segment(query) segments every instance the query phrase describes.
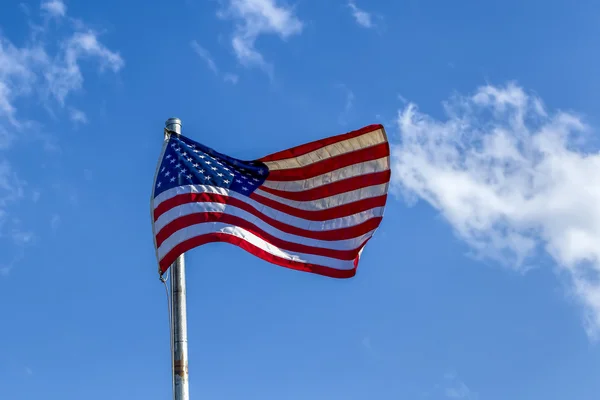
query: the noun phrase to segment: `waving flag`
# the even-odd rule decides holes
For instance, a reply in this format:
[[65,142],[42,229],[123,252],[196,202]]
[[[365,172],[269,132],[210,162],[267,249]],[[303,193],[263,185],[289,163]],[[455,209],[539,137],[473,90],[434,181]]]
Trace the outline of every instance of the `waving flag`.
[[160,273],[164,273],[178,256],[191,249],[209,242],[229,242],[269,262],[289,268],[337,278],[348,278],[354,276],[363,247],[372,236],[382,220],[390,180],[389,147],[383,125],[370,125],[359,130],[309,143],[273,154],[254,161],[244,161],[225,155],[181,135],[171,133],[163,147],[154,182],[151,205],[154,238]]

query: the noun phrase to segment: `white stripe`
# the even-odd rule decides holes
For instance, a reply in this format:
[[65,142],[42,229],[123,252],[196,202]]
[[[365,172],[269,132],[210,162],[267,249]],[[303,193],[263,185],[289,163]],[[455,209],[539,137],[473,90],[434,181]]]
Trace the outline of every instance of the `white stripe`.
[[286,199],[258,189],[254,192],[257,194],[286,205],[299,209],[309,211],[318,211],[356,202],[356,201],[379,196],[386,194],[388,190],[388,183],[365,187],[351,191],[315,200],[307,201],[299,201]]
[[241,218],[255,225],[267,233],[279,239],[313,247],[337,250],[352,250],[358,248],[367,239],[372,236],[374,230],[371,231],[352,239],[329,241],[309,238],[284,232],[272,226],[253,215],[239,208],[219,203],[188,203],[176,207],[161,215],[154,224],[155,230],[157,234],[168,224],[178,218],[195,213],[210,212],[220,212]]
[[297,192],[311,189],[335,182],[354,177],[374,173],[381,172],[389,169],[389,157],[387,157],[355,164],[308,179],[293,181],[272,181],[266,180],[262,185],[270,188],[284,191]]
[[360,136],[334,143],[308,153],[299,156],[281,160],[264,162],[271,171],[285,169],[296,168],[301,167],[336,156],[358,150],[374,146],[386,142],[386,136],[382,129],[366,133]]
[[178,244],[195,237],[205,234],[217,232],[227,234],[238,237],[273,255],[287,260],[324,266],[340,270],[349,270],[354,268],[354,260],[340,260],[322,256],[285,251],[265,241],[247,230],[234,226],[217,222],[194,225],[180,230],[166,240],[158,249],[157,253],[160,261],[174,247]]
[[[170,198],[180,194],[199,193],[214,193],[235,198],[247,203],[263,214],[269,217],[277,220],[283,223],[307,230],[319,231],[345,228],[357,225],[375,217],[381,217],[384,211],[384,207],[377,207],[348,216],[322,221],[311,221],[293,216],[266,206],[248,197],[233,191],[223,188],[205,185],[185,185],[166,190],[158,195],[153,201],[153,209],[156,209],[161,203]],[[213,203],[216,211],[223,210],[226,204],[217,205],[217,203]]]

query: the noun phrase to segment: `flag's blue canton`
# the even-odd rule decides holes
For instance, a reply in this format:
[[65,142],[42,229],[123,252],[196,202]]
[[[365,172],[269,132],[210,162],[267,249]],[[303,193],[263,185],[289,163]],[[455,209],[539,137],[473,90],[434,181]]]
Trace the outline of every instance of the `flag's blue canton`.
[[225,155],[183,136],[172,134],[168,141],[156,178],[154,194],[155,197],[166,190],[179,186],[188,185],[208,185],[230,189],[245,195],[249,195],[264,182],[268,175],[268,167],[263,163],[256,161],[243,161]]

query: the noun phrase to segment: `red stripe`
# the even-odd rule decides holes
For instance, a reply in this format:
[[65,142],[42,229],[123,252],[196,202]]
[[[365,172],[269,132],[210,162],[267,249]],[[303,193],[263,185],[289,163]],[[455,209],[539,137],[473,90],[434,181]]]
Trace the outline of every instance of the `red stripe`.
[[267,216],[248,203],[236,198],[212,193],[187,193],[172,197],[159,204],[154,211],[154,222],[163,214],[169,210],[180,205],[198,202],[212,202],[230,205],[241,209],[259,218],[268,224],[282,231],[287,233],[314,239],[323,240],[341,240],[350,239],[364,234],[378,227],[383,217],[375,217],[356,225],[350,227],[331,230],[317,231],[308,230],[284,223]]
[[389,156],[389,144],[386,142],[376,145],[345,153],[306,165],[301,167],[277,170],[269,170],[268,181],[291,181],[311,178],[320,175],[342,168],[355,164],[378,159],[384,157]]
[[265,251],[238,237],[223,233],[210,233],[189,239],[180,243],[176,246],[160,260],[159,267],[162,275],[176,259],[180,255],[194,248],[207,243],[216,242],[227,242],[235,245],[264,260],[280,266],[300,271],[308,272],[334,278],[350,278],[355,275],[358,263],[358,256],[354,261],[354,268],[350,270],[339,270],[334,268],[288,260],[275,256]]
[[348,250],[340,250],[310,246],[298,243],[283,240],[266,232],[250,222],[239,217],[219,212],[209,212],[207,213],[196,213],[183,216],[175,219],[163,227],[156,235],[156,246],[160,247],[163,242],[173,234],[181,229],[197,224],[212,222],[219,222],[233,225],[244,229],[254,234],[263,240],[279,248],[293,252],[310,254],[343,260],[352,260],[358,255],[358,251],[362,246],[362,242],[356,249]]
[[260,195],[255,192],[250,195],[250,198],[269,207],[293,216],[304,219],[314,221],[323,221],[345,217],[377,207],[382,207],[386,204],[387,194],[369,198],[362,199],[354,202],[330,208],[319,210],[305,210],[292,207]]
[[360,129],[343,134],[326,138],[301,145],[266,156],[258,160],[263,162],[274,161],[296,157],[306,154],[332,144],[345,140],[351,139],[380,129],[384,129],[381,124],[375,124],[364,127]]
[[382,172],[366,174],[349,178],[306,190],[300,191],[290,191],[274,189],[269,187],[261,186],[261,190],[286,199],[297,201],[309,201],[316,200],[355,190],[370,186],[382,184],[389,182],[391,173],[390,169]]

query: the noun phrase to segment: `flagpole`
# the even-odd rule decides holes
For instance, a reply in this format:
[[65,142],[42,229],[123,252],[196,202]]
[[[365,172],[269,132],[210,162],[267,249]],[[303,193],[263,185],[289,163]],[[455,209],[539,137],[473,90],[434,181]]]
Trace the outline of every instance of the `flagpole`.
[[[185,266],[185,258],[183,254],[170,266],[172,327],[173,375],[174,390],[173,391],[174,400],[189,400],[188,350],[187,335],[186,291]],[[177,118],[169,118],[165,124],[167,129],[176,133],[181,134],[181,120]]]

